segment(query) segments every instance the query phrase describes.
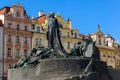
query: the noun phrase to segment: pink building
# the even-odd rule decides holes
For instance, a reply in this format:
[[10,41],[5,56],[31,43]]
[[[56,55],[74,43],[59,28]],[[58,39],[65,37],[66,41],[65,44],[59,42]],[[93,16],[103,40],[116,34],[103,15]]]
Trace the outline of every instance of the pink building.
[[31,48],[31,43],[32,37],[31,28],[32,20],[27,16],[26,11],[25,11],[23,6],[19,4],[15,4],[10,7],[5,7],[1,9],[0,10],[0,20],[2,21],[3,27],[3,43],[2,41],[3,45],[3,53],[1,52],[0,54],[3,54],[3,73],[2,77],[6,78],[7,76],[7,71],[9,67],[20,59],[20,58],[28,55],[29,52],[30,54]]

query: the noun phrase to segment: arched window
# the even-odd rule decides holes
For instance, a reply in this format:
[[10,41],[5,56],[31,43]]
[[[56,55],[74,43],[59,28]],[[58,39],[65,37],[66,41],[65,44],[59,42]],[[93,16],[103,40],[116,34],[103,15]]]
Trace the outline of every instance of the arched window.
[[21,29],[20,28],[19,24],[17,24],[16,29],[17,30]]
[[28,29],[28,27],[26,26],[24,26],[24,31],[27,31]]
[[40,32],[40,27],[37,27],[36,32]]

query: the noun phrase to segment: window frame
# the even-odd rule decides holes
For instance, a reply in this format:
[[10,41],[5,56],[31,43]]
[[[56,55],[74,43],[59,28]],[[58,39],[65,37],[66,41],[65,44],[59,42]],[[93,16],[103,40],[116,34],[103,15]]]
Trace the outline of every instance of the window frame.
[[10,57],[12,57],[12,49],[10,48],[8,48],[8,52],[7,56]]
[[18,23],[16,26],[16,30],[20,30],[20,25]]
[[36,29],[36,33],[37,31],[39,34],[40,30],[40,28],[39,25]]

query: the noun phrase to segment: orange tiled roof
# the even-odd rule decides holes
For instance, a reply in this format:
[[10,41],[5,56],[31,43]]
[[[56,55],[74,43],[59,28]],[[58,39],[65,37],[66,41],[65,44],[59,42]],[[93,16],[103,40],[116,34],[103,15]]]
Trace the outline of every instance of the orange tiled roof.
[[4,14],[9,12],[10,11],[10,7],[5,7],[1,9],[0,10],[0,15],[4,15]]
[[45,23],[46,16],[44,15],[42,16],[41,16],[35,19],[36,21],[37,19],[37,22],[41,24],[44,23]]
[[0,20],[0,26],[3,26],[2,20]]

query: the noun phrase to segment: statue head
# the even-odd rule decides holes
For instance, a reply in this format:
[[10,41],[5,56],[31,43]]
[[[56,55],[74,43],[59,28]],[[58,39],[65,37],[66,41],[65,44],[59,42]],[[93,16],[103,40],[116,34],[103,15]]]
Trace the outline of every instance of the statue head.
[[48,18],[53,17],[55,16],[54,12],[50,12],[46,17]]

